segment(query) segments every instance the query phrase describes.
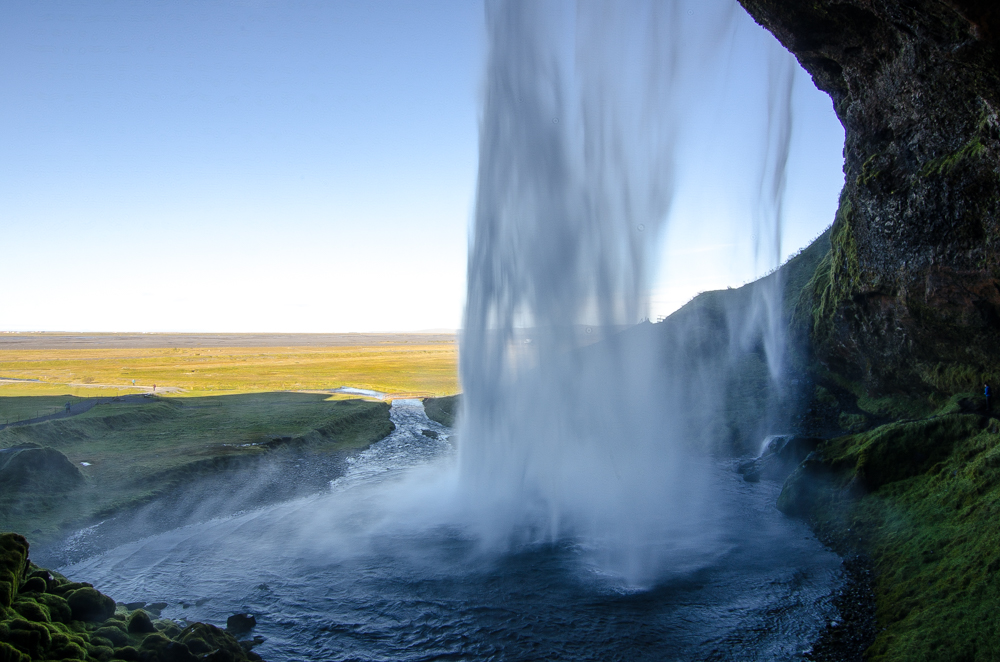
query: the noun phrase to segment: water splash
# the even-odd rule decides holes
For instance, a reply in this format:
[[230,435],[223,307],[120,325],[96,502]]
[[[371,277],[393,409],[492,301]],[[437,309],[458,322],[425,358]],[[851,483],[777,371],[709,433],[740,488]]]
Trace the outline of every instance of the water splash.
[[[480,143],[479,179],[468,271],[468,297],[462,341],[461,376],[465,394],[460,422],[460,487],[482,540],[491,545],[514,546],[569,538],[591,545],[607,568],[637,581],[692,562],[716,546],[705,458],[691,430],[705,427],[715,415],[733,359],[761,342],[773,380],[780,378],[783,352],[780,281],[775,277],[726,313],[730,348],[704,348],[702,323],[665,336],[650,325],[633,326],[648,315],[648,290],[660,233],[668,218],[678,179],[677,143],[693,125],[691,95],[704,90],[720,60],[737,7],[734,2],[528,2],[511,0],[487,3],[488,60]],[[774,58],[768,99],[772,104],[757,184],[756,253],[775,264],[780,255],[781,207],[790,137],[792,65],[788,55]]]

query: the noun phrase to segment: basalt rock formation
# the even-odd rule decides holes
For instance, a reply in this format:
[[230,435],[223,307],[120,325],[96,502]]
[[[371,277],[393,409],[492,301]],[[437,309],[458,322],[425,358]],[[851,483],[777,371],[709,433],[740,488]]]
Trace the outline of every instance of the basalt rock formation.
[[924,391],[959,393],[1000,375],[1000,105],[1000,4],[991,0],[739,0],[749,13],[799,59],[818,87],[829,94],[845,130],[845,186],[832,237],[833,251],[815,279],[813,333],[816,356],[824,365],[860,383],[873,395]]

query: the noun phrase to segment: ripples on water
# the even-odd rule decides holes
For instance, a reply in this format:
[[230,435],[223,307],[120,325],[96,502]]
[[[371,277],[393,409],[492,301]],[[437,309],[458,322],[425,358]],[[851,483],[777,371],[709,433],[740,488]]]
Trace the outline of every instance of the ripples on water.
[[[821,546],[803,525],[783,518],[773,507],[777,485],[744,483],[725,465],[714,473],[727,533],[713,557],[679,568],[653,585],[636,588],[602,572],[592,563],[587,545],[567,542],[523,548],[504,554],[485,551],[457,525],[430,525],[425,511],[442,507],[431,496],[446,490],[451,478],[452,448],[447,429],[427,420],[419,403],[395,402],[392,409],[396,432],[352,459],[347,470],[326,493],[161,532],[120,545],[96,531],[73,538],[59,553],[68,559],[85,538],[89,549],[104,548],[103,552],[59,569],[69,577],[91,582],[120,601],[167,601],[164,617],[222,624],[231,613],[246,611],[257,615],[257,632],[268,640],[256,650],[267,660],[766,660],[795,658],[805,651],[832,612],[829,596],[840,580],[840,560]],[[431,428],[442,436],[437,441],[420,433]]]

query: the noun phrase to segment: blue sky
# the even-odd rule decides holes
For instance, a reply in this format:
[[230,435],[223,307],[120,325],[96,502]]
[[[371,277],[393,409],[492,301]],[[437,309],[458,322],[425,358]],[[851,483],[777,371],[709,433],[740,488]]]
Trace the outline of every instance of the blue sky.
[[[478,92],[485,51],[482,4],[475,1],[249,1],[91,2],[6,0],[0,6],[0,224],[3,234],[0,330],[211,331],[401,331],[457,327],[461,316],[469,218],[476,185]],[[795,145],[787,201],[786,253],[797,249],[831,222],[840,185],[842,134],[826,96],[816,91],[803,73],[796,83]],[[653,313],[668,312],[699,290],[740,283],[753,276],[740,228],[679,220],[667,234],[664,265],[655,287]]]

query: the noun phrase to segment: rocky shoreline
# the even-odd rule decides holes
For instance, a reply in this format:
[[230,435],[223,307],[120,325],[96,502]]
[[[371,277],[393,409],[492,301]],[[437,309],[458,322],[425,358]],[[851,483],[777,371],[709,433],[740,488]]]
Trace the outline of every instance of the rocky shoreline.
[[30,662],[34,660],[83,660],[101,662],[259,662],[262,658],[251,650],[263,639],[248,637],[256,621],[250,615],[234,615],[225,629],[203,623],[188,623],[158,618],[160,605],[128,604],[117,603],[87,583],[73,582],[59,574],[39,567],[28,559],[28,541],[17,533],[0,534],[0,662]]
[[865,658],[865,653],[875,640],[877,632],[874,573],[874,564],[869,556],[857,553],[851,553],[843,557],[845,577],[845,584],[838,592],[834,602],[840,616],[838,620],[829,623],[806,657],[814,662],[862,662]]

